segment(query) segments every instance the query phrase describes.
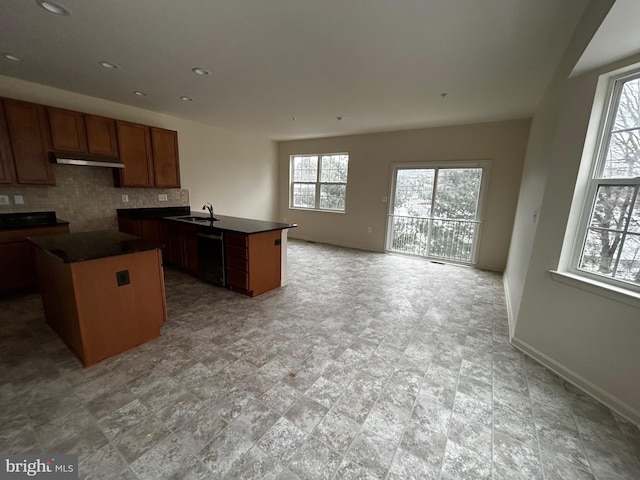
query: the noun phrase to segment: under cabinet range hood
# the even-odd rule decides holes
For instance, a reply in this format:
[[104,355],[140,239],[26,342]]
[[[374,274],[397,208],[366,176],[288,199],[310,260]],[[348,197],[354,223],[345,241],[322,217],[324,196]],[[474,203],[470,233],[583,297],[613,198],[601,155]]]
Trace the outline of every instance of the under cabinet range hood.
[[124,164],[117,158],[103,157],[83,154],[56,152],[52,152],[53,163],[73,165],[92,166],[112,168],[124,168]]

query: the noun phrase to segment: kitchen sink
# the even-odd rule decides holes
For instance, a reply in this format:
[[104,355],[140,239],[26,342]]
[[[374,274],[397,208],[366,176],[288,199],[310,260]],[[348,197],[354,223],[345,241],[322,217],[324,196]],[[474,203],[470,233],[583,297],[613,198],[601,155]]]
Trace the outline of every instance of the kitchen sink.
[[183,220],[195,222],[205,222],[216,221],[220,220],[216,217],[213,217],[213,220],[211,217],[193,216],[186,216],[184,217],[178,217],[179,220]]

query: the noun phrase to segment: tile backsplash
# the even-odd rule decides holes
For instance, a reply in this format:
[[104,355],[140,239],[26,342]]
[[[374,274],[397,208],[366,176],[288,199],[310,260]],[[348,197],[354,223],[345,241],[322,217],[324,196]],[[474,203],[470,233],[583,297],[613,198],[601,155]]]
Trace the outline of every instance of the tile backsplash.
[[[9,196],[10,205],[0,205],[0,213],[6,213],[36,211],[55,211],[57,218],[68,221],[72,232],[112,229],[117,229],[117,208],[128,208],[183,206],[189,205],[189,190],[182,189],[114,188],[112,169],[109,168],[53,164],[56,186],[38,187],[0,186],[0,195]],[[15,195],[21,195],[25,204],[15,204]],[[158,195],[167,195],[167,201],[160,201]],[[122,202],[122,195],[128,196],[128,202]]]

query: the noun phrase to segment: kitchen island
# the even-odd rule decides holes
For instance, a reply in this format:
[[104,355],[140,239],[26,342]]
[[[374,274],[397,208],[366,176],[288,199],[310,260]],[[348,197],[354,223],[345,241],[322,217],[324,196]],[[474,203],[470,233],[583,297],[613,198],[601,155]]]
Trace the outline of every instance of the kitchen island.
[[287,257],[286,253],[287,229],[297,227],[293,224],[242,218],[215,214],[213,218],[200,212],[192,212],[188,207],[118,209],[118,224],[121,231],[159,242],[164,245],[163,258],[165,264],[185,271],[204,280],[253,297],[287,284]]
[[160,250],[157,244],[134,236],[114,231],[99,231],[39,236],[28,238],[36,247],[36,265],[47,323],[80,359],[84,365],[88,366],[157,337],[161,326],[166,321],[166,310],[164,280]]

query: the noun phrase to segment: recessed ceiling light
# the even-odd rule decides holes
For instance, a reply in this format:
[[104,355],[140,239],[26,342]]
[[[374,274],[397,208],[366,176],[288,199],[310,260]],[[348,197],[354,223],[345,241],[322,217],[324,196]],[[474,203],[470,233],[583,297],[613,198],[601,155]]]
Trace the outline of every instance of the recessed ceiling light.
[[18,62],[22,61],[23,59],[19,57],[9,53],[2,53],[2,56],[7,59],[10,60]]
[[194,100],[190,97],[186,96],[181,96],[180,99],[187,102],[193,101]]
[[119,69],[120,67],[119,65],[104,61],[97,62],[103,67],[109,69]]
[[198,75],[205,76],[210,74],[211,73],[207,70],[203,68],[199,67],[196,67],[192,69],[192,72]]
[[36,3],[44,9],[51,13],[58,15],[67,16],[71,15],[71,12],[65,7],[53,2],[47,1],[37,0]]
[[146,97],[147,95],[146,93],[139,91],[134,91],[134,94],[138,96],[142,96]]

